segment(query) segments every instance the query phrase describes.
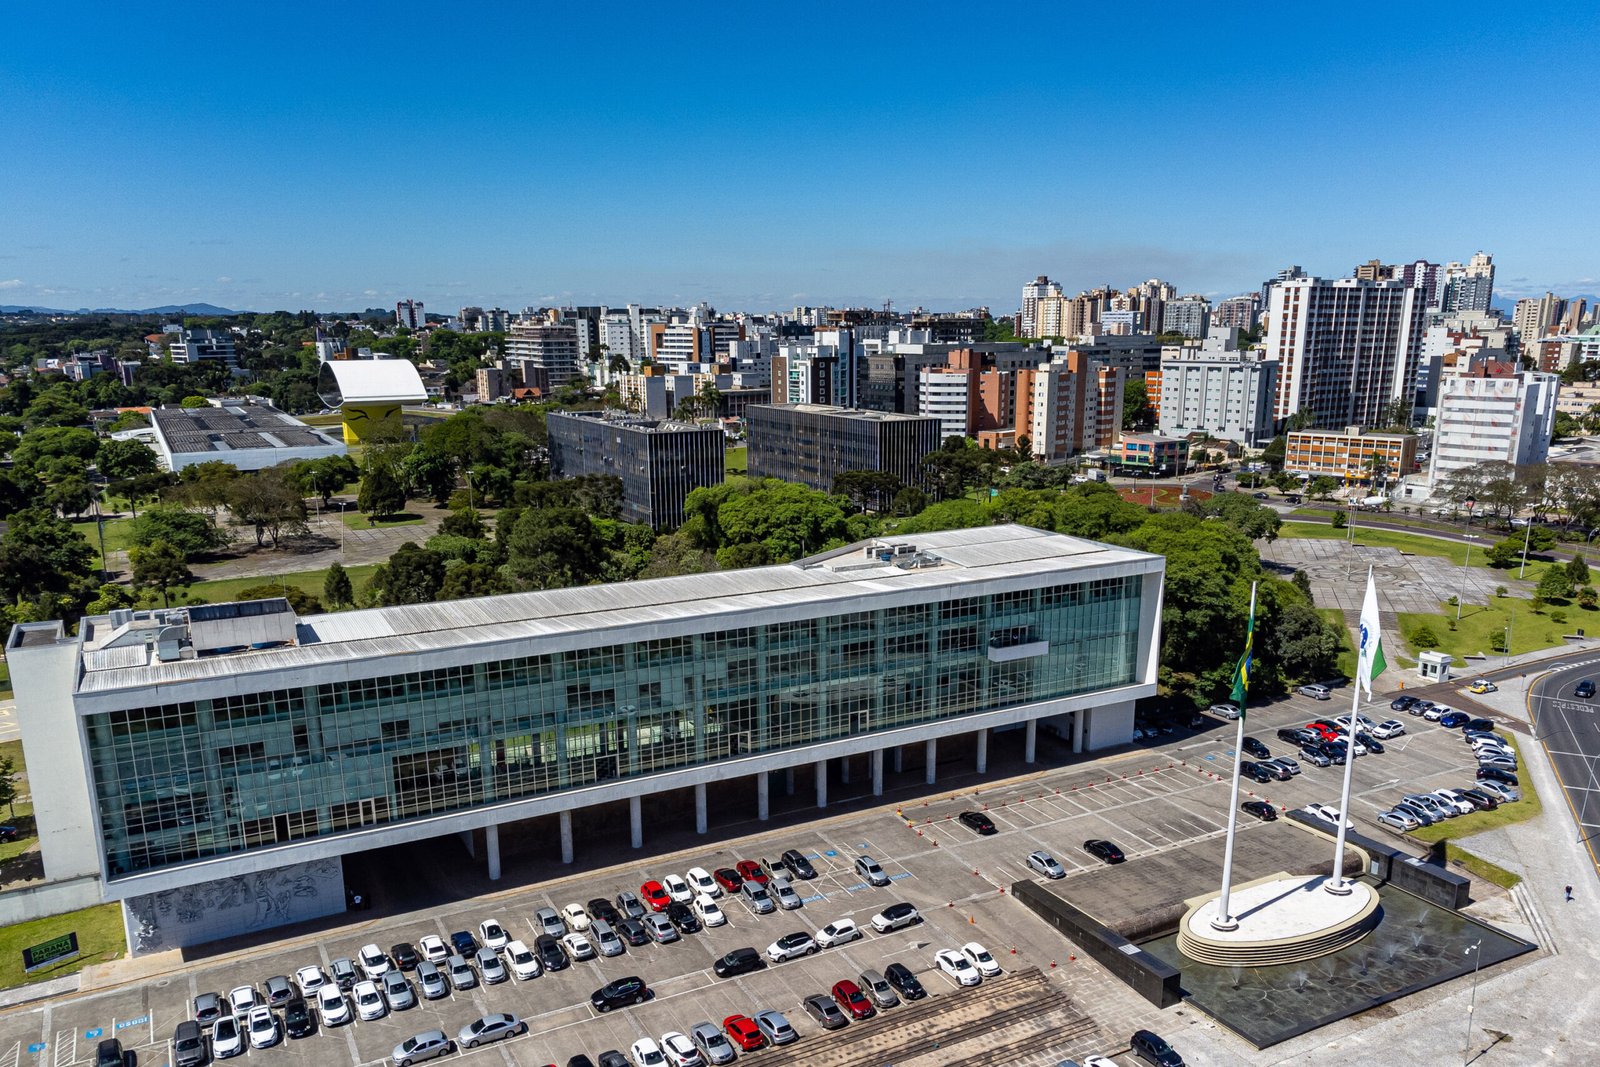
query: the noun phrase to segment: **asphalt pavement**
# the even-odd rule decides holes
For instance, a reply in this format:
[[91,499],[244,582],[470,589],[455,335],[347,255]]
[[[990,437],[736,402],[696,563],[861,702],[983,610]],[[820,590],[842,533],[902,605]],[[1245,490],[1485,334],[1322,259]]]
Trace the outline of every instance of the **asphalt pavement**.
[[1560,661],[1561,665],[1536,679],[1529,689],[1526,699],[1535,738],[1544,746],[1597,876],[1600,879],[1600,858],[1596,849],[1596,838],[1600,836],[1600,782],[1596,779],[1600,750],[1600,700],[1579,698],[1573,690],[1585,679],[1600,680],[1600,654],[1593,653]]

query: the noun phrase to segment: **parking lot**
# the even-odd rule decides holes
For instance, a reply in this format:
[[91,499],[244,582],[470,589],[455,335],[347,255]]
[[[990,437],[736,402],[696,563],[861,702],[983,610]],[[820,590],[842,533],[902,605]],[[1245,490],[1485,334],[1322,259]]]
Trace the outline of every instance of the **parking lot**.
[[[1139,857],[1224,833],[1234,725],[1209,719],[1198,732],[1180,728],[1116,752],[1018,777],[929,795],[815,821],[781,833],[663,857],[634,856],[625,864],[419,914],[355,924],[323,936],[191,968],[145,982],[0,1014],[0,1067],[67,1067],[92,1060],[97,1039],[117,1035],[149,1067],[171,1063],[167,1041],[198,993],[227,990],[356,954],[363,944],[390,945],[477,928],[481,919],[497,918],[513,937],[534,944],[534,910],[607,897],[697,865],[711,870],[797,848],[817,867],[817,879],[794,883],[804,906],[758,917],[739,896],[722,898],[729,922],[666,945],[649,944],[532,979],[461,991],[373,1021],[361,1021],[240,1057],[326,1066],[376,1064],[402,1039],[425,1029],[455,1030],[488,1012],[513,1011],[529,1023],[528,1035],[459,1055],[533,1067],[614,1048],[626,1051],[636,1039],[769,1008],[784,1012],[807,1044],[841,1040],[850,1033],[828,1034],[800,1008],[803,997],[897,961],[912,969],[934,998],[980,1000],[984,988],[959,989],[932,965],[935,950],[978,940],[1009,970],[1036,966],[1069,991],[1103,1028],[1109,1052],[1125,1045],[1133,1026],[1149,1025],[1182,1047],[1183,1020],[1158,1012],[1086,960],[1058,968],[1074,950],[1004,892],[1015,881],[1040,877],[1025,866],[1030,850],[1049,850],[1072,875],[1100,864],[1080,847],[1090,837],[1114,840],[1135,864]],[[1356,760],[1351,813],[1363,833],[1380,832],[1373,817],[1407,792],[1470,784],[1474,763],[1458,732],[1388,711],[1386,700],[1363,710],[1372,719],[1399,718],[1409,731],[1386,744],[1387,752]],[[735,947],[764,948],[785,933],[815,930],[839,918],[853,918],[864,930],[860,940],[733,979],[715,978],[711,962]],[[1348,713],[1348,690],[1327,702],[1295,696],[1249,712],[1248,731],[1278,755],[1295,754],[1274,736],[1277,727]],[[1342,767],[1316,768],[1302,761],[1303,773],[1288,782],[1243,783],[1241,799],[1257,796],[1279,808],[1337,802]],[[632,973],[642,977],[655,994],[648,1003],[601,1016],[587,1001],[603,983]],[[870,916],[902,899],[920,908],[924,923],[880,936],[869,927]],[[892,880],[887,888],[867,887],[851,865],[863,853],[877,857]],[[985,810],[998,832],[983,837],[954,819],[963,810]],[[1483,710],[1453,695],[1435,697],[1476,712]],[[1040,1048],[1041,1057],[1087,1051]],[[1243,816],[1244,834],[1261,825]]]

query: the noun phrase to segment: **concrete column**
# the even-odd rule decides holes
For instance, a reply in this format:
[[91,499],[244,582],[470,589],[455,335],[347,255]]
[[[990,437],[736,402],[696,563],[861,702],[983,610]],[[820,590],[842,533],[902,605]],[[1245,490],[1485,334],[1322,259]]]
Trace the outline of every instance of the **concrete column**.
[[[769,817],[769,803],[770,773],[762,772],[756,776],[757,782],[757,794],[758,820],[767,821]],[[788,788],[789,793],[793,794],[793,768],[787,770]]]
[[989,733],[988,728],[977,730],[976,770],[978,774],[985,774],[987,770],[988,742]]
[[936,784],[937,764],[937,738],[929,738],[925,744],[925,779],[927,786]]
[[903,772],[903,759],[904,745],[896,745],[893,750],[893,769],[894,773],[898,774]]
[[706,787],[704,783],[695,783],[694,791],[696,814],[696,833],[701,834],[707,833],[707,800]]
[[793,796],[795,792],[795,768],[791,766],[785,769],[785,793],[789,796]]
[[471,858],[477,859],[477,853],[474,830],[464,830],[456,834]]
[[1036,762],[1037,719],[1029,719],[1026,724],[1025,733],[1025,763],[1030,765]]
[[871,755],[872,796],[883,796],[884,770],[883,749],[875,749]]
[[814,763],[816,794],[816,805],[819,809],[827,807],[828,780],[826,759]]
[[839,763],[840,763],[841,779],[842,784],[848,785],[850,781],[851,757],[847,756],[840,758]]
[[572,822],[572,813],[568,811],[560,811],[559,816],[561,863],[569,865],[574,862],[574,848]]
[[629,799],[631,831],[631,846],[635,849],[642,848],[642,815],[641,798],[636,795]]
[[501,859],[498,826],[492,824],[485,828],[488,876],[491,881],[498,881],[501,876]]
[[1088,709],[1081,709],[1073,713],[1073,728],[1072,751],[1080,754],[1084,749],[1084,743],[1085,721],[1089,713]]

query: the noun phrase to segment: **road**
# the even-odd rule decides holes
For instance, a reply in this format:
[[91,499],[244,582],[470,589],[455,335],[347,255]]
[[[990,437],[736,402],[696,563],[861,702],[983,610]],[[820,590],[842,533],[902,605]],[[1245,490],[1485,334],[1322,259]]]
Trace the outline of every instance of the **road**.
[[1592,864],[1600,876],[1600,861],[1595,842],[1600,833],[1600,804],[1594,795],[1600,791],[1596,765],[1600,755],[1600,701],[1579,699],[1572,692],[1580,680],[1600,676],[1600,656],[1569,660],[1535,680],[1527,696],[1528,709],[1534,725],[1535,739],[1541,741],[1555,770]]

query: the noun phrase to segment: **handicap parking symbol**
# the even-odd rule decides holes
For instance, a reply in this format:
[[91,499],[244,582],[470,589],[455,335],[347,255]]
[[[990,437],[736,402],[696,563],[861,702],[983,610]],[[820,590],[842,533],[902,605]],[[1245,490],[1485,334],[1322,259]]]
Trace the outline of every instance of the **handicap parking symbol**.
[[29,1045],[27,1051],[31,1054],[35,1054],[43,1052],[47,1047],[47,1043],[34,1043]]
[[831,850],[825,850],[824,855],[829,857],[833,857],[837,856],[837,851],[829,849]]
[[85,1031],[84,1035],[86,1040],[92,1040],[100,1038],[103,1033],[103,1028],[94,1028]]

